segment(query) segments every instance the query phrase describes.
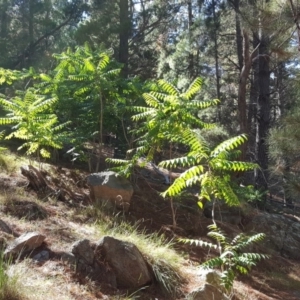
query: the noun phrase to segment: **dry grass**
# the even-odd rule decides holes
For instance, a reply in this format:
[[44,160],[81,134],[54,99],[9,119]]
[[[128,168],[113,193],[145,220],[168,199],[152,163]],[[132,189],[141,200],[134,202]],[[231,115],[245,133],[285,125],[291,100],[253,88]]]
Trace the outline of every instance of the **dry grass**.
[[64,267],[58,263],[49,261],[42,266],[36,266],[29,260],[26,260],[10,266],[9,273],[17,278],[21,279],[19,281],[23,290],[30,300],[40,300],[51,299],[68,300],[81,299],[90,299],[88,291],[85,290],[85,287],[73,281],[69,274],[65,272]]
[[[27,231],[37,231],[47,236],[47,246],[53,251],[69,251],[72,243],[80,239],[85,238],[95,242],[105,235],[109,235],[119,239],[133,243],[143,254],[156,272],[156,277],[160,284],[161,290],[157,298],[157,294],[149,296],[148,290],[131,291],[129,292],[119,291],[119,295],[115,295],[115,291],[110,294],[107,299],[117,300],[142,299],[183,299],[183,291],[187,294],[196,287],[202,284],[197,276],[196,267],[188,260],[190,248],[180,248],[186,252],[182,253],[174,250],[175,239],[171,241],[156,233],[149,234],[152,228],[146,232],[142,228],[146,222],[137,222],[131,226],[128,221],[128,215],[118,211],[113,207],[103,205],[98,207],[76,203],[72,205],[49,198],[40,201],[32,192],[26,190],[19,174],[9,175],[5,173],[0,181],[0,219],[10,225],[15,233],[21,234]],[[87,300],[104,299],[102,287],[84,277],[81,281],[73,275],[75,274],[63,263],[52,258],[42,265],[36,265],[29,258],[22,261],[18,261],[8,267],[8,273],[7,282],[0,287],[0,300],[40,300],[44,299],[59,300]],[[250,300],[291,299],[298,299],[293,295],[294,291],[300,290],[300,264],[286,268],[286,261],[281,264],[284,268],[274,270],[274,266],[278,266],[278,259],[274,259],[270,267],[263,267],[252,276],[242,278],[234,283],[235,293],[233,299]],[[163,210],[159,215],[147,215],[147,217],[165,221],[167,210]],[[145,195],[146,207],[153,205],[153,201]],[[206,258],[199,252],[194,252],[199,256],[197,261],[202,261]],[[248,206],[244,208],[250,216],[254,211],[250,210]],[[20,159],[16,159],[17,166],[25,163]],[[3,236],[4,239],[10,239],[14,236]],[[139,199],[139,205],[143,200]],[[11,170],[16,170],[14,166]]]

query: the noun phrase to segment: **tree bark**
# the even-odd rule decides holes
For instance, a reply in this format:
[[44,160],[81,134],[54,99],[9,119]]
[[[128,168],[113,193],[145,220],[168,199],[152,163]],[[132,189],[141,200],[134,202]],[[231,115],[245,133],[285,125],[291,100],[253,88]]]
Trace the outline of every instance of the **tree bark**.
[[123,65],[122,72],[122,76],[125,78],[129,77],[128,76],[128,66],[129,50],[128,39],[129,41],[130,24],[129,11],[129,7],[128,0],[120,0],[120,7],[119,16],[120,20],[119,41],[119,60]]
[[34,10],[34,0],[30,0],[29,3],[29,11],[28,24],[29,42],[29,46],[30,52],[28,56],[28,63],[31,64],[31,60],[32,56],[33,53],[31,53],[33,50],[33,46],[32,48],[34,41]]
[[240,132],[248,135],[247,111],[247,107],[246,96],[248,77],[251,69],[252,62],[252,58],[250,54],[249,45],[249,38],[248,34],[244,29],[243,34],[244,47],[243,52],[243,66],[240,73],[239,83],[238,96],[238,108],[239,116]]
[[5,0],[2,3],[1,7],[0,20],[0,38],[4,39],[5,38],[6,38],[8,30],[8,17],[7,12],[8,6],[8,2],[9,1]]
[[[252,62],[252,55],[250,55],[249,42],[249,38],[248,34],[244,29],[243,34],[244,45],[243,54],[243,66],[240,73],[239,83],[238,96],[238,112],[240,129],[240,133],[248,135],[249,131],[248,129],[247,110],[247,103],[246,98],[247,86],[248,78],[250,73]],[[245,161],[247,152],[248,142],[245,142],[241,147],[241,161]]]
[[188,6],[188,26],[189,42],[190,46],[188,58],[188,75],[190,79],[193,79],[194,75],[194,58],[192,50],[192,32],[193,18],[192,5],[192,1],[190,0],[188,0],[187,4]]
[[[212,0],[213,13],[214,27],[213,37],[214,47],[215,68],[216,78],[216,79],[217,99],[221,99],[221,91],[220,93],[221,87],[220,83],[221,75],[220,77],[219,54],[219,48],[217,31],[218,27],[218,23],[216,11],[216,1],[214,0]],[[218,111],[218,119],[220,122],[221,118],[221,109],[219,106]]]
[[296,28],[298,40],[298,51],[300,51],[300,12],[298,11],[298,7],[295,7],[293,0],[289,0],[290,7],[292,12],[294,21]]
[[241,72],[243,65],[243,37],[241,28],[241,24],[239,11],[240,7],[240,0],[234,0],[234,2],[232,2],[233,7],[234,5],[235,14],[235,18],[236,36],[236,40],[237,52],[239,71]]
[[[258,74],[259,69],[258,58],[258,49],[259,41],[256,35],[257,34],[253,34],[253,49],[257,49],[253,52],[255,57],[257,57],[257,59],[253,60],[252,65],[251,83],[250,88],[250,93],[248,109],[248,117],[247,115],[248,124],[249,140],[248,144],[251,152],[256,155],[256,135],[257,125],[256,127],[257,121],[256,117],[257,115],[257,110],[259,90],[258,81],[259,83]],[[255,159],[257,162],[257,158],[255,155]],[[255,174],[258,171],[256,170],[255,170]],[[256,175],[254,176],[256,179]]]
[[257,125],[258,127],[256,135],[257,153],[257,159],[261,169],[259,171],[257,175],[256,182],[257,187],[266,190],[268,189],[268,161],[267,146],[266,141],[268,132],[270,128],[270,77],[269,54],[269,37],[263,32],[260,34],[259,55],[258,61],[259,65],[258,81],[259,91],[258,103],[257,120]]

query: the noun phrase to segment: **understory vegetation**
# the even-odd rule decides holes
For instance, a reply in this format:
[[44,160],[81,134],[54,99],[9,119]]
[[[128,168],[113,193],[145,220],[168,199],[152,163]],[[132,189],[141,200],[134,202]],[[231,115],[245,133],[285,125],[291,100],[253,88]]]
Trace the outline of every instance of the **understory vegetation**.
[[[4,182],[0,182],[0,215],[17,223],[16,231],[42,227],[45,232],[48,225],[60,231],[55,222],[63,224],[61,228],[73,228],[69,236],[58,235],[49,243],[67,245],[64,239],[74,242],[82,227],[94,241],[100,235],[111,235],[133,243],[139,248],[149,263],[162,294],[175,299],[183,297],[192,281],[181,269],[189,262],[199,268],[216,268],[221,274],[222,292],[233,297],[236,281],[251,272],[260,264],[268,264],[269,236],[244,227],[244,222],[260,212],[279,213],[288,209],[287,217],[298,223],[300,185],[299,130],[300,110],[299,94],[300,5],[298,1],[268,0],[253,1],[231,0],[169,0],[118,0],[114,1],[56,0],[2,1],[0,5],[0,167]],[[109,210],[106,205],[91,203],[84,175],[112,169],[127,178],[134,188],[135,205],[128,211]],[[26,299],[27,287],[25,294],[14,288],[19,284],[17,277],[17,266],[0,257],[0,299]],[[56,272],[63,283],[70,282],[70,288],[60,299],[72,299],[77,294],[92,300],[99,291],[87,278],[75,279],[84,285],[74,284],[71,272],[64,274],[59,272],[60,265],[56,262],[41,271],[47,273]],[[26,173],[26,163],[42,187],[18,180]],[[221,216],[236,210],[242,212],[234,221],[229,231]],[[199,216],[189,228],[183,226],[182,214],[189,224],[191,214]],[[134,299],[140,291],[127,291],[123,298]],[[30,261],[20,259],[20,267],[29,268]],[[37,294],[31,299],[42,299],[42,289]],[[204,256],[202,250],[203,246],[210,248]],[[9,242],[12,237],[3,236],[3,241]],[[192,252],[199,256],[194,260],[190,259]],[[263,240],[267,247],[255,245]],[[51,278],[46,284],[55,286]],[[12,189],[10,181],[17,182]]]

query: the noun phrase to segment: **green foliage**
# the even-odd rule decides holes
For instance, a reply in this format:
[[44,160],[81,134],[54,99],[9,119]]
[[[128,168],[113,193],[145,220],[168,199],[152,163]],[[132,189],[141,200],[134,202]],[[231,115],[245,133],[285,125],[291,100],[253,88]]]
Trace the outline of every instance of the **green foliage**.
[[[218,104],[220,100],[202,101],[194,99],[201,88],[202,84],[202,79],[196,78],[188,88],[184,92],[180,92],[175,85],[163,80],[159,80],[156,84],[149,85],[150,92],[142,94],[148,107],[138,106],[132,106],[131,110],[138,113],[131,118],[137,123],[137,127],[133,132],[135,136],[138,136],[136,148],[132,149],[127,152],[132,159],[127,161],[126,171],[121,167],[122,172],[128,175],[130,171],[140,157],[146,156],[146,160],[152,160],[156,152],[160,151],[165,146],[167,142],[173,143],[181,141],[182,132],[187,128],[211,128],[215,125],[202,122],[197,116],[198,111]],[[110,160],[113,163],[118,163],[118,161]]]
[[54,148],[61,148],[64,134],[60,133],[61,129],[67,125],[67,123],[58,125],[58,121],[56,115],[49,112],[57,100],[57,97],[49,98],[36,94],[34,89],[29,89],[24,93],[19,93],[21,96],[16,96],[7,101],[5,98],[0,98],[0,103],[8,113],[6,117],[0,118],[0,125],[15,124],[12,128],[12,132],[5,139],[17,138],[26,141],[17,149],[19,150],[26,147],[28,155],[36,153],[46,158],[50,157],[49,147]]
[[231,240],[225,234],[216,224],[208,225],[209,231],[208,236],[212,238],[217,243],[211,243],[199,240],[180,239],[181,242],[192,244],[203,247],[204,246],[210,248],[218,249],[220,254],[219,256],[205,261],[201,266],[208,269],[213,268],[220,268],[222,272],[221,279],[222,284],[228,292],[231,290],[234,280],[238,273],[243,274],[247,274],[251,269],[254,266],[262,259],[267,259],[268,255],[257,253],[243,252],[253,244],[261,241],[265,238],[265,234],[259,233],[251,236],[247,236],[243,233],[239,234]]
[[18,71],[14,71],[2,68],[0,68],[0,85],[5,84],[3,83],[12,84],[16,79],[17,81],[20,77],[20,72]]
[[8,260],[4,258],[3,250],[1,250],[0,259],[0,300],[25,300],[29,299],[23,294],[22,295],[21,289],[20,289],[22,285],[17,279],[15,275],[13,276],[8,276],[7,272],[8,268],[11,263],[11,259]]
[[229,205],[239,205],[239,200],[232,187],[230,175],[234,172],[238,172],[252,170],[258,167],[256,164],[234,160],[232,160],[233,154],[240,145],[246,141],[246,136],[242,135],[231,138],[219,144],[212,150],[210,150],[205,140],[196,133],[190,130],[186,130],[182,133],[181,142],[190,147],[189,153],[184,157],[167,160],[160,163],[160,166],[169,168],[180,167],[185,167],[189,168],[178,177],[174,182],[163,194],[164,197],[169,196],[174,196],[180,193],[185,189],[191,186],[195,185],[199,186],[200,191],[199,196],[199,205],[202,206],[202,200],[211,200],[212,196],[218,199],[223,199]]
[[58,112],[58,118],[63,122],[71,119],[74,129],[71,143],[79,149],[84,147],[84,143],[92,143],[92,148],[98,147],[98,153],[101,153],[101,148],[103,144],[103,134],[111,132],[116,133],[119,129],[116,124],[119,122],[117,115],[122,115],[122,107],[120,107],[123,100],[118,91],[118,75],[120,71],[119,67],[111,58],[112,50],[105,51],[93,50],[87,43],[83,46],[79,47],[74,51],[70,48],[64,52],[53,55],[58,62],[53,74],[40,74],[41,81],[40,88],[45,94],[56,95],[59,99],[55,107]]
[[299,165],[300,129],[300,110],[299,104],[281,120],[281,125],[270,130],[267,142],[268,142],[268,151],[270,162],[270,167],[271,175],[276,178],[284,189],[285,195],[291,200],[298,201],[300,193],[299,177],[300,171]]
[[173,140],[180,135],[183,129],[191,127],[205,128],[214,126],[211,124],[206,124],[196,117],[197,111],[218,104],[218,100],[207,101],[193,100],[201,88],[202,84],[202,80],[200,78],[196,78],[193,83],[189,86],[185,92],[181,92],[172,84],[163,80],[159,80],[156,87],[154,86],[152,91],[143,94],[143,97],[148,107],[132,107],[132,111],[139,112],[131,118],[135,121],[144,121],[136,132],[141,137],[138,144],[144,146],[136,149],[139,154],[147,154],[150,161],[154,152],[167,140]]
[[235,187],[236,194],[242,199],[250,203],[252,202],[253,203],[262,202],[265,196],[267,195],[268,191],[257,189],[255,189],[255,187],[251,185],[247,185],[249,186],[241,186]]

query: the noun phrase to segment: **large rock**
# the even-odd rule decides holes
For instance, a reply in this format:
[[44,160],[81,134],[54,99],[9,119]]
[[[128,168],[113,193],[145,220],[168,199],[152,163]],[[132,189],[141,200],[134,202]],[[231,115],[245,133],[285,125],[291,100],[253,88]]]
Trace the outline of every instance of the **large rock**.
[[150,283],[152,278],[146,263],[142,255],[138,249],[134,244],[127,242],[121,241],[109,236],[104,236],[101,240],[97,242],[95,252],[96,258],[100,261],[107,262],[114,272],[116,276],[116,279],[118,288],[138,288]]
[[4,253],[5,257],[13,256],[24,253],[29,252],[39,247],[44,241],[46,237],[46,236],[43,235],[36,232],[30,232],[23,234],[8,245]]
[[90,241],[86,239],[84,239],[76,242],[72,245],[72,249],[71,252],[76,256],[78,256],[84,259],[87,264],[92,265],[94,260],[94,252],[91,247],[90,245]]
[[221,274],[217,271],[209,269],[199,269],[199,273],[196,275],[201,278],[201,282],[203,282],[203,285],[194,290],[188,295],[187,299],[202,300],[227,300],[229,299],[224,288],[221,284]]
[[293,217],[283,215],[266,213],[267,212],[262,212],[254,216],[251,223],[248,224],[246,228],[247,231],[251,231],[265,233],[266,237],[263,243],[269,249],[275,250],[277,252],[286,257],[294,259],[300,259],[300,224],[299,220]]
[[87,182],[90,187],[90,192],[91,198],[95,201],[111,200],[117,207],[122,209],[128,211],[130,204],[131,199],[134,191],[132,186],[130,182],[125,178],[112,171],[105,171],[107,172],[94,173],[88,176],[87,177]]
[[220,290],[216,287],[212,285],[208,284],[204,284],[204,285],[190,293],[188,299],[199,300],[228,300],[229,298]]

